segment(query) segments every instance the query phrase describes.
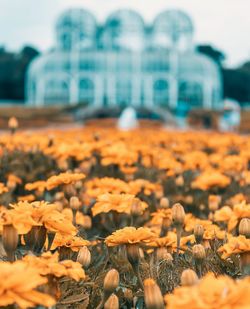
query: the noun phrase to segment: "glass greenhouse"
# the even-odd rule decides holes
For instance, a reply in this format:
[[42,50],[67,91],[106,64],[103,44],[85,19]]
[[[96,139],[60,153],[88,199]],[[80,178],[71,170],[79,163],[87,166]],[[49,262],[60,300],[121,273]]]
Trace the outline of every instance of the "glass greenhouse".
[[195,51],[193,40],[194,29],[192,21],[183,11],[174,10],[166,11],[158,15],[151,25],[145,25],[144,21],[138,13],[130,10],[119,10],[111,14],[103,25],[99,25],[91,13],[82,9],[71,9],[61,15],[56,24],[56,44],[51,51],[35,59],[29,67],[27,79],[27,104],[39,106],[54,104],[68,104],[85,103],[98,107],[108,106],[161,107],[167,107],[174,110],[181,106],[217,109],[221,107],[222,101],[222,87],[219,69],[211,59]]

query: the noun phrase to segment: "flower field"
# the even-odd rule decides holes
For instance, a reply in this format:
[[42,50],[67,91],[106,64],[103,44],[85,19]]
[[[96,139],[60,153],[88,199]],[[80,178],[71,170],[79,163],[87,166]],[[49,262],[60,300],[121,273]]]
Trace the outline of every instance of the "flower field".
[[250,309],[250,140],[248,136],[207,132],[191,132],[168,131],[155,126],[126,131],[100,125],[102,124],[64,130],[49,129],[37,131],[18,131],[16,122],[12,118],[9,131],[0,135],[0,308],[95,308],[116,309],[120,308],[177,309],[181,308],[204,309]]

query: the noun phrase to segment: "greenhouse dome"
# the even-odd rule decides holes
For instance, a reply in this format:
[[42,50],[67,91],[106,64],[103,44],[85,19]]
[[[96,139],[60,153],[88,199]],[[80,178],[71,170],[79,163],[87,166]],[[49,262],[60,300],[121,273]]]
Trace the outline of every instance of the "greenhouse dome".
[[[103,25],[97,23],[92,14],[84,10],[73,9],[67,11],[60,16],[56,25],[57,40],[55,46],[51,51],[40,56],[33,61],[28,69],[27,80],[27,104],[40,106],[52,104],[72,104],[83,103],[97,107],[114,106],[124,107],[128,106],[153,108],[155,106],[164,107],[174,111],[184,104],[189,108],[219,109],[222,105],[222,89],[221,74],[217,64],[211,59],[206,56],[195,51],[193,40],[194,27],[190,18],[184,13],[180,11],[166,11],[157,16],[152,25],[146,25],[140,15],[130,10],[120,10],[115,12],[108,17]],[[145,43],[150,41],[150,45]]]
[[58,19],[56,26],[56,33],[57,47],[61,50],[69,51],[75,48],[93,48],[96,42],[95,41],[97,28],[97,24],[94,16],[89,12],[85,10],[81,9],[70,9],[63,13]]
[[159,14],[155,19],[153,23],[153,29],[152,38],[153,44],[157,47],[170,48],[174,48],[178,50],[184,51],[192,48],[193,42],[193,34],[194,30],[192,21],[188,15],[183,12],[179,10],[171,10],[169,11],[165,11]]
[[104,26],[103,37],[103,44],[104,48],[111,49],[115,49],[120,50],[118,49],[141,50],[144,46],[144,33],[145,28],[143,19],[138,13],[132,10],[128,10],[122,9],[124,10],[119,10],[113,13],[108,17]]

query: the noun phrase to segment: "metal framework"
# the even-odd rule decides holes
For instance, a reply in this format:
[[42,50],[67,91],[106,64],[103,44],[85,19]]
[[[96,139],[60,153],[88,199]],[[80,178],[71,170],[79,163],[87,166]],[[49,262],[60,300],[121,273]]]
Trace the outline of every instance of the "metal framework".
[[193,43],[193,25],[191,19],[184,13],[178,10],[164,12],[157,16],[151,26],[146,26],[141,16],[132,10],[120,10],[110,15],[103,26],[98,25],[93,15],[82,9],[73,9],[66,12],[59,17],[56,27],[56,46],[52,51],[35,59],[29,67],[27,79],[27,98],[28,104],[40,106],[51,104],[76,104],[80,102],[84,102],[97,107],[118,105],[123,106],[143,106],[148,107],[159,106],[175,109],[184,104],[191,108],[199,107],[210,108],[220,108],[222,100],[222,89],[220,72],[216,64],[209,58],[196,52]]

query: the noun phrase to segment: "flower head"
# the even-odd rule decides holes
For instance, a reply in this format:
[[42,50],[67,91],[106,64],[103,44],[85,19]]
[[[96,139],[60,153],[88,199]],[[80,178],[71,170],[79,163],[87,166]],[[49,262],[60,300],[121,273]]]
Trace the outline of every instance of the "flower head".
[[148,243],[154,239],[155,235],[150,229],[142,227],[138,228],[138,229],[134,227],[126,227],[124,228],[116,231],[106,238],[105,242],[107,246],[111,247],[120,245],[125,244],[144,244]]

